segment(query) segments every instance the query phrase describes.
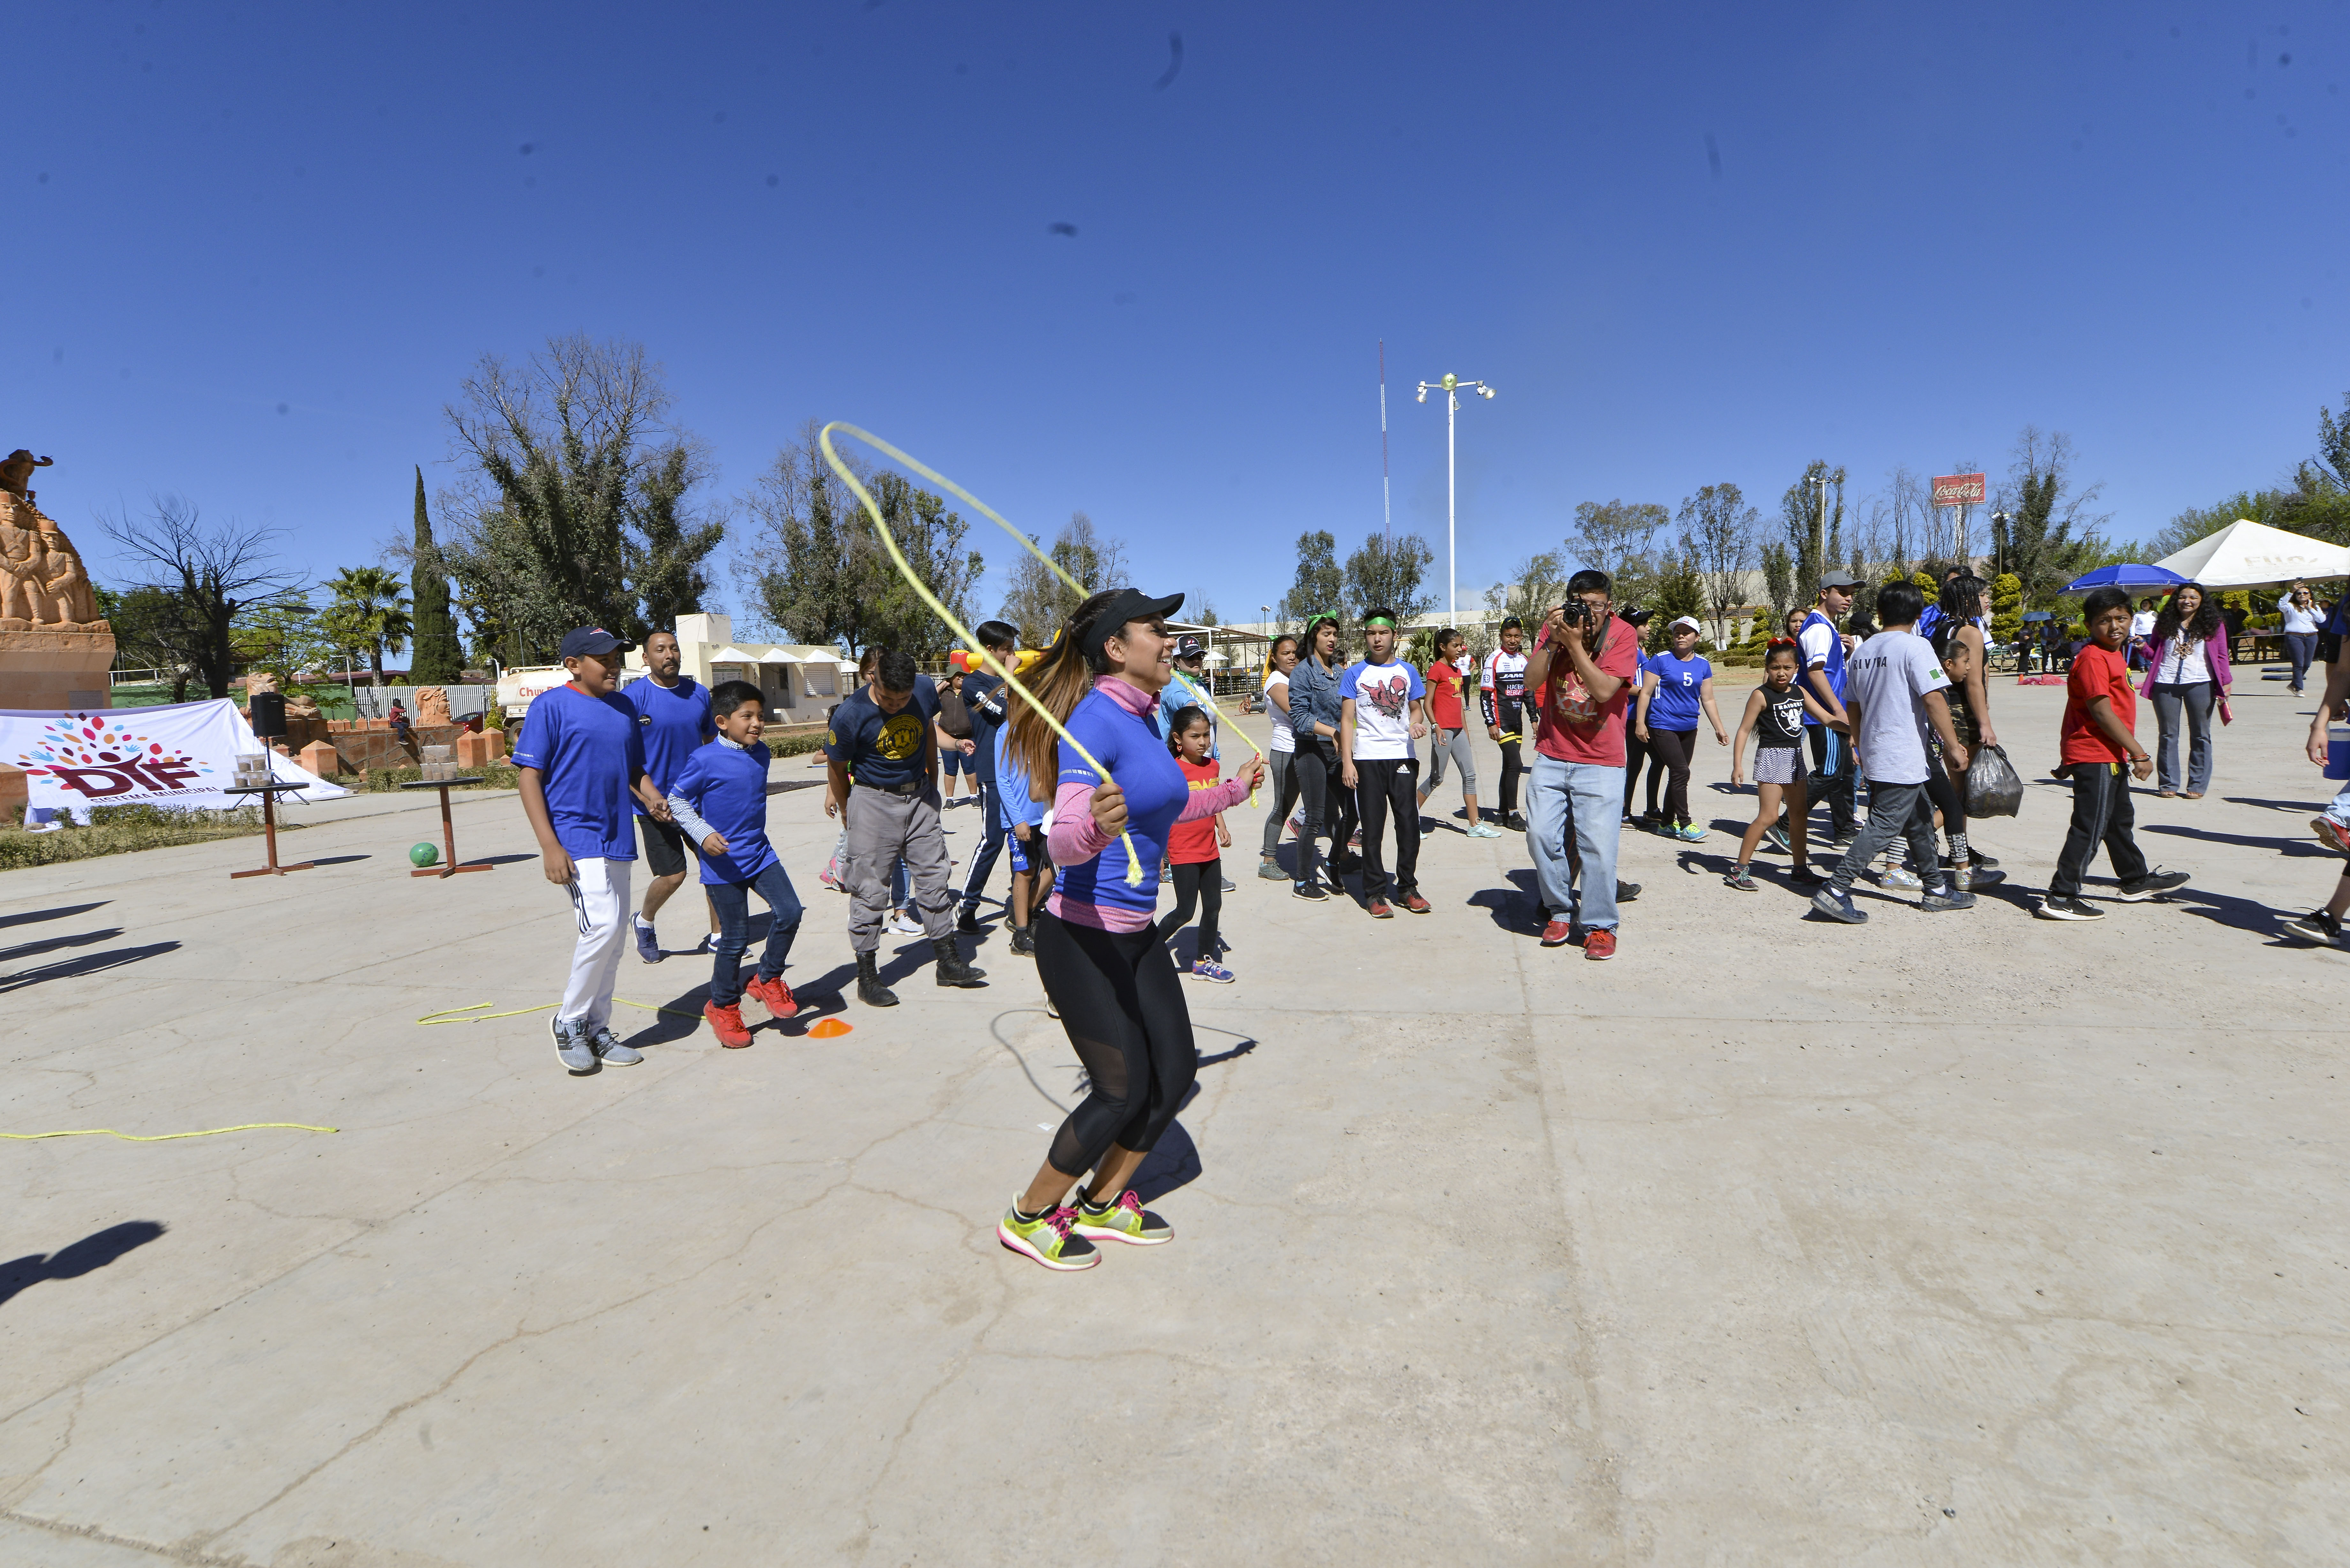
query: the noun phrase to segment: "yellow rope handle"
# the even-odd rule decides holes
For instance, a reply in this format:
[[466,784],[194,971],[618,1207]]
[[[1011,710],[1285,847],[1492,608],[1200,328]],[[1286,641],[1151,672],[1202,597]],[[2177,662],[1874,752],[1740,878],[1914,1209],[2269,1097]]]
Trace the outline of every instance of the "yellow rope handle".
[[[979,639],[936,597],[908,564],[870,493],[838,455],[832,443],[832,431],[838,430],[888,453],[920,472],[944,484],[1026,544],[1024,536],[959,486],[858,427],[836,421],[827,424],[819,433],[819,443],[830,466],[858,497],[894,564],[924,603],[964,642],[978,651],[990,670],[1000,675],[1106,784],[1115,783],[1110,773],[1025,686],[981,643]],[[1128,829],[1119,834],[1128,859],[1125,880],[1129,888],[1140,888],[1144,874]],[[1048,558],[1046,563],[1079,593],[1086,591]]]
[[143,1142],[166,1141],[267,1128],[280,1128],[326,1134],[338,1133],[339,1128],[289,1123],[258,1123],[220,1128],[161,1135],[134,1135],[106,1128],[64,1130],[29,1134],[0,1133],[0,1139],[34,1140],[78,1136],[108,1136],[128,1141]]
[[[545,1003],[510,1011],[483,1013],[478,1017],[458,1016],[494,1005],[486,1002],[430,1013],[417,1020],[417,1024],[426,1026],[449,1023],[473,1023],[502,1018],[524,1015],[557,1007],[559,1002]],[[671,1008],[661,1007],[615,997],[614,1002],[639,1009],[676,1016],[700,1018],[702,1014]]]
[[[827,431],[837,428],[891,457],[896,462],[950,491],[1003,529],[1019,545],[1034,556],[1080,597],[1088,596],[1093,590],[1087,586],[1078,582],[1056,561],[1032,539],[958,483],[903,451],[861,429],[842,421],[834,421],[826,427]],[[1263,753],[1244,732],[1231,723],[1210,692],[1198,692],[1221,722],[1232,729],[1261,762],[1269,763]],[[932,605],[980,654],[983,658],[1010,681],[1009,673],[1002,670],[986,650],[978,647],[977,639],[967,632],[962,631],[960,626],[933,600],[929,600]],[[1249,803],[1253,809],[1259,805],[1259,790],[1252,788]],[[855,488],[857,483],[835,459],[834,465]],[[902,557],[898,557],[894,543],[890,553],[903,570],[904,565]],[[865,494],[861,487],[857,487],[861,499]],[[868,511],[872,509],[869,497],[867,501]],[[827,441],[826,449],[828,455],[831,450]],[[1052,715],[1045,713],[1049,722]],[[1055,722],[1056,731],[1061,727]],[[1097,764],[1097,772],[1102,772]],[[1067,732],[1061,731],[1065,737]],[[926,601],[930,597],[925,593]]]

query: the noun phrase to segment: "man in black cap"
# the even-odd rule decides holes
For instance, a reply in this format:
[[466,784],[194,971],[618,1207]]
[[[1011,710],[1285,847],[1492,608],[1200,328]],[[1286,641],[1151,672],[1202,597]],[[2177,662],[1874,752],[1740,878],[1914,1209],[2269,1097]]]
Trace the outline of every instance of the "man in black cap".
[[565,635],[560,656],[571,680],[532,701],[513,757],[525,815],[540,846],[546,879],[568,889],[578,934],[564,993],[550,1025],[560,1060],[576,1076],[594,1073],[603,1064],[635,1064],[642,1054],[622,1043],[608,1024],[618,967],[628,944],[630,867],[638,854],[631,803],[659,822],[671,819],[668,803],[647,775],[637,711],[615,691],[629,644],[601,628],[580,628]]
[[[1858,579],[1846,572],[1831,571],[1820,576],[1815,605],[1797,631],[1802,680],[1810,693],[1836,721],[1846,720],[1844,701],[1847,687],[1846,662],[1847,649],[1839,625],[1851,608]],[[1855,763],[1847,739],[1811,716],[1807,710],[1804,721],[1815,770],[1809,792],[1811,801],[1827,805],[1832,841],[1838,847],[1848,847],[1856,834],[1854,800]],[[1788,849],[1783,828],[1773,828],[1773,842],[1783,851]]]
[[1211,737],[1210,757],[1220,760],[1220,740],[1216,711],[1204,693],[1209,684],[1204,664],[1206,640],[1196,632],[1180,635],[1170,659],[1174,674],[1159,695],[1159,725],[1162,734],[1170,733],[1172,715],[1187,707],[1200,707],[1209,714]]
[[847,844],[842,868],[853,898],[849,932],[858,967],[858,997],[868,1006],[893,1006],[898,1000],[878,977],[878,951],[895,862],[902,857],[912,880],[911,897],[932,948],[938,985],[972,987],[985,977],[961,956],[954,933],[955,899],[948,886],[952,867],[944,842],[935,776],[937,697],[932,681],[918,673],[911,655],[891,649],[881,653],[873,680],[835,707],[823,745],[828,761],[827,815],[846,814]]

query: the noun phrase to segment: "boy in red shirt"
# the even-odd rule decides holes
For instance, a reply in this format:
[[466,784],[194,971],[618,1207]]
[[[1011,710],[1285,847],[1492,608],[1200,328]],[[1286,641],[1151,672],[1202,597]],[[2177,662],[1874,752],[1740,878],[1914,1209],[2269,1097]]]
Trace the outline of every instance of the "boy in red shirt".
[[[1607,960],[1616,956],[1619,898],[1616,873],[1627,756],[1622,715],[1634,690],[1639,657],[1637,630],[1613,613],[1611,581],[1606,573],[1587,568],[1569,578],[1566,604],[1550,611],[1523,672],[1527,708],[1538,720],[1529,785],[1529,843],[1545,917],[1543,946],[1564,946],[1580,935],[1586,960]],[[1574,885],[1579,859],[1580,887]]]
[[2151,871],[2134,840],[2134,809],[2124,765],[2141,782],[2152,776],[2152,758],[2135,738],[2136,695],[2124,649],[2129,641],[2130,605],[2126,592],[2108,586],[2093,590],[2083,604],[2089,640],[2073,660],[2061,735],[2063,769],[2069,772],[2074,790],[2073,816],[2055,874],[2036,915],[2048,919],[2085,920],[2103,919],[2103,910],[2080,898],[2085,869],[2103,843],[2118,880],[2117,899],[2141,902],[2188,883],[2188,873]]

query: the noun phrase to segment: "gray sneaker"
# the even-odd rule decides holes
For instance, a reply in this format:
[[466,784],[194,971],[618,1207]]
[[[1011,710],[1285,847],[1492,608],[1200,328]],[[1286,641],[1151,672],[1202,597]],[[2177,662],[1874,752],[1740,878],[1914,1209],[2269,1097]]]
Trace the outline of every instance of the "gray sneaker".
[[640,1053],[622,1042],[608,1024],[596,1026],[592,1032],[592,1048],[598,1062],[614,1065],[629,1065],[640,1064],[644,1059]]
[[596,1072],[601,1064],[584,1025],[569,1025],[558,1018],[551,1018],[549,1026],[561,1061],[574,1075],[587,1075]]
[[1972,892],[1960,889],[1941,890],[1930,890],[1925,893],[1919,907],[1924,912],[1938,912],[1972,909],[1978,901]]

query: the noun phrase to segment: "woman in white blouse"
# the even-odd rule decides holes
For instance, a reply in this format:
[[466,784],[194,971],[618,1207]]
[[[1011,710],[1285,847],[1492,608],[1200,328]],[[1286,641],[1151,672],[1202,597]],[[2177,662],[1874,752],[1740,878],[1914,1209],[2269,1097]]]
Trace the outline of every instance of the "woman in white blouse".
[[[2189,582],[2174,588],[2158,618],[2149,645],[2149,667],[2142,691],[2153,700],[2158,723],[2158,779],[2159,795],[2199,799],[2205,794],[2212,770],[2211,714],[2216,704],[2222,722],[2229,720],[2228,693],[2231,681],[2227,635],[2218,604],[2199,584]],[[2183,791],[2178,763],[2178,738],[2183,726],[2189,736],[2189,761]]]
[[2314,655],[2322,616],[2307,585],[2296,583],[2279,604],[2282,635],[2287,644],[2292,662],[2291,692],[2296,696],[2303,694],[2304,677]]

